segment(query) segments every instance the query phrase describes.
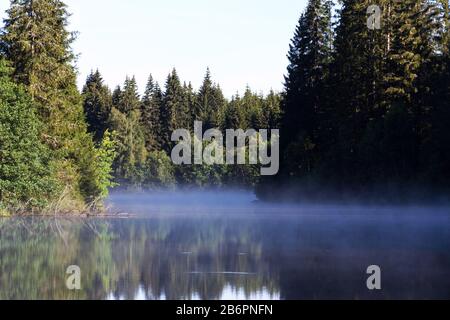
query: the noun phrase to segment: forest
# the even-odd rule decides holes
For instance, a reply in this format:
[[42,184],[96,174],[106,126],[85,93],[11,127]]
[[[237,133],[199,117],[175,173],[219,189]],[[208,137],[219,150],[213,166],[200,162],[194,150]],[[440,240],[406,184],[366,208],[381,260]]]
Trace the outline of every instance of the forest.
[[[200,88],[194,88],[190,82],[182,80],[175,69],[171,70],[163,87],[150,76],[141,97],[135,77],[128,77],[116,89],[106,86],[100,71],[93,69],[81,91],[77,87],[76,53],[71,49],[77,34],[68,30],[70,10],[61,0],[11,0],[0,34],[0,215],[24,212],[76,212],[101,207],[111,188],[148,190],[191,187],[204,188],[238,187],[255,189],[261,200],[279,200],[285,197],[315,199],[326,196],[330,199],[357,197],[380,198],[380,190],[391,200],[411,195],[448,197],[450,189],[450,73],[449,0],[377,0],[381,13],[381,28],[369,28],[367,23],[370,13],[367,9],[374,3],[367,0],[311,0],[301,15],[288,51],[289,62],[283,92],[256,93],[249,87],[227,99],[208,68]],[[281,172],[276,177],[260,177],[259,165],[202,165],[174,166],[169,155],[174,145],[170,138],[173,131],[180,128],[192,129],[194,121],[203,121],[205,129],[281,129]]]
[[104,83],[99,71],[91,72],[83,89],[84,106],[89,132],[93,135],[95,143],[100,143],[106,134],[112,133],[116,142],[117,156],[113,164],[114,182],[129,189],[172,189],[176,187],[219,188],[226,186],[233,187],[252,188],[258,183],[260,174],[259,165],[194,164],[190,165],[174,165],[170,155],[175,145],[171,138],[172,132],[179,129],[185,129],[193,132],[194,121],[202,121],[204,132],[209,129],[218,129],[225,135],[225,129],[257,129],[278,128],[281,120],[281,95],[272,91],[267,95],[257,94],[247,87],[241,97],[238,93],[229,100],[225,98],[219,84],[214,83],[208,67],[202,84],[198,90],[194,89],[190,83],[182,82],[175,69],[169,73],[163,90],[150,74],[143,96],[139,96],[135,78],[126,78],[122,86],[116,87],[112,92]]
[[369,28],[373,12],[369,10],[374,3],[366,0],[340,0],[336,17],[333,11],[336,3],[332,1],[311,0],[299,20],[288,54],[290,63],[285,79],[285,90],[282,95],[281,152],[280,174],[275,178],[265,178],[257,187],[260,198],[278,200],[282,197],[312,200],[348,200],[363,199],[377,202],[448,200],[450,188],[450,90],[449,57],[450,43],[449,0],[410,0],[398,1],[380,0],[376,2],[381,13],[379,28]]

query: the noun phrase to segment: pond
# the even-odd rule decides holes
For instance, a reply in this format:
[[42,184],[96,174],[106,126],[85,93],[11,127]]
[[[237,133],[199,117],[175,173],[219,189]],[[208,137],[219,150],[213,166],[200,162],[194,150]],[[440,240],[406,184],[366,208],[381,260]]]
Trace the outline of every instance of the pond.
[[[135,214],[129,218],[43,218],[35,217],[0,219],[0,299],[246,299],[265,300],[292,299],[450,299],[450,216],[448,208],[412,207],[384,207],[297,205],[271,205],[258,203],[252,194],[245,192],[185,192],[169,193],[113,194],[108,201],[115,211]],[[373,264],[381,268],[381,290],[369,290],[367,286],[367,268]],[[66,283],[69,276],[66,272],[69,266],[78,266],[80,271],[80,290],[69,290]]]

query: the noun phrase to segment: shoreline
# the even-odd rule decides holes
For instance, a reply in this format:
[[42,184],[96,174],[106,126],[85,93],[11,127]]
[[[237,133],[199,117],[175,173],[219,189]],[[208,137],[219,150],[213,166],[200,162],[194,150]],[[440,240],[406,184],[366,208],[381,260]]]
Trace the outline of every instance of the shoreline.
[[112,218],[123,219],[134,218],[138,215],[123,212],[117,213],[79,213],[71,212],[73,213],[67,212],[69,213],[50,214],[28,213],[14,214],[4,215],[0,214],[0,219],[15,218],[35,218],[33,217],[42,218],[78,218],[82,219],[97,218],[111,219]]

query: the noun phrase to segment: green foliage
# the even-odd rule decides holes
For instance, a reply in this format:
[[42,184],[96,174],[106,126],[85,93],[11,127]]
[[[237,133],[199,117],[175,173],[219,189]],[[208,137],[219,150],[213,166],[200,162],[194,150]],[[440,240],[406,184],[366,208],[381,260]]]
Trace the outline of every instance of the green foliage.
[[149,154],[146,162],[144,168],[144,174],[145,176],[143,184],[144,187],[152,189],[159,188],[157,189],[166,188],[172,188],[176,185],[175,173],[174,175],[175,170],[174,166],[169,156],[165,152],[161,151],[154,151]]
[[113,105],[121,112],[125,114],[129,114],[133,111],[140,109],[140,100],[136,81],[135,77],[129,78],[127,77],[124,83],[123,90],[119,94],[118,100]]
[[[311,171],[314,163],[311,159],[317,157],[317,148],[302,148],[306,143],[316,145],[318,141],[319,121],[319,117],[325,106],[319,102],[324,93],[324,82],[329,73],[330,54],[332,46],[331,39],[331,9],[329,1],[316,0],[310,1],[304,13],[300,18],[288,55],[289,60],[288,73],[285,79],[286,94],[283,104],[285,114],[282,124],[282,145],[288,152],[284,154],[286,159],[290,159],[291,164],[283,164],[282,168],[289,170],[288,175],[299,175],[297,168],[303,173],[305,169]],[[289,145],[292,141],[297,146],[297,139],[301,141],[302,156],[298,156],[297,148]]]
[[97,204],[101,200],[106,199],[109,194],[109,189],[118,185],[113,182],[113,163],[117,156],[116,149],[117,145],[115,133],[110,133],[107,129],[103,136],[103,138],[99,146],[94,149],[93,157],[89,159],[92,165],[91,175],[89,179],[89,188],[85,195]]
[[40,133],[42,125],[37,116],[34,104],[23,86],[13,83],[10,77],[11,69],[3,58],[0,62],[0,209],[11,207],[15,209],[21,207],[25,210],[43,208],[53,199],[58,188],[53,172],[53,168],[49,148],[40,141]]
[[166,81],[166,87],[161,108],[161,128],[162,126],[161,134],[163,138],[163,142],[162,146],[164,151],[170,153],[173,146],[171,139],[171,135],[174,130],[188,128],[189,124],[186,115],[189,114],[187,109],[183,102],[184,102],[183,95],[184,91],[175,68],[169,75]]
[[108,126],[109,115],[112,107],[112,97],[109,89],[103,82],[103,78],[98,70],[94,73],[93,71],[88,77],[82,91],[83,97],[83,105],[89,132],[92,133],[95,142],[101,142],[103,136]]
[[[44,126],[38,134],[51,150],[50,157],[53,161],[55,174],[64,191],[57,206],[62,210],[75,210],[84,208],[84,201],[98,197],[95,179],[97,173],[92,160],[95,156],[96,151],[92,137],[87,131],[87,126],[83,111],[82,98],[76,86],[76,73],[73,63],[75,59],[71,46],[75,38],[75,33],[67,31],[69,13],[65,4],[58,0],[12,0],[0,37],[0,49],[2,54],[11,61],[13,69],[13,80],[25,86],[38,110],[38,115]],[[101,101],[97,94],[104,94],[104,87],[101,89],[101,79],[90,79],[92,87],[86,89],[87,99],[85,105],[92,131],[98,140],[104,128],[105,115],[108,111],[107,101]],[[93,82],[100,84],[97,88]]]
[[147,151],[145,147],[144,135],[140,123],[140,114],[139,110],[133,110],[127,115],[121,112],[113,106],[110,121],[110,129],[116,134],[117,146],[117,156],[113,164],[115,180],[122,185],[132,185],[132,186],[141,184],[144,178],[138,173],[142,172],[139,168],[144,166],[147,155]]
[[142,100],[135,78],[129,78],[111,94],[98,71],[89,74],[81,96],[77,89],[72,44],[76,35],[67,30],[69,13],[61,0],[12,0],[0,37],[0,54],[11,62],[11,69],[3,59],[0,63],[0,211],[7,206],[43,207],[59,190],[72,207],[107,196],[113,178],[125,186],[156,188],[182,184],[202,186],[231,184],[252,185],[259,183],[258,166],[197,165],[174,167],[169,158],[173,145],[170,134],[177,129],[191,129],[195,120],[203,121],[205,129],[245,129],[282,128],[282,171],[276,179],[265,179],[261,184],[271,190],[273,184],[309,183],[351,190],[369,189],[374,185],[399,184],[419,184],[449,191],[450,160],[449,145],[450,40],[449,0],[378,0],[383,13],[382,30],[371,30],[366,26],[367,10],[372,1],[342,0],[335,29],[332,17],[333,2],[328,0],[310,0],[298,23],[288,54],[289,62],[283,93],[256,94],[249,88],[227,100],[218,84],[214,83],[209,68],[198,91],[180,79],[175,69],[169,74],[163,92],[150,75]]
[[163,142],[159,133],[162,131],[161,116],[161,107],[163,95],[161,90],[157,82],[155,83],[151,75],[150,75],[143,98],[141,102],[141,122],[145,138],[145,143],[146,147],[149,152],[159,150]]
[[[191,277],[180,276],[186,272],[186,259],[173,253],[173,247],[182,248],[191,252],[189,260],[193,265],[220,270],[232,269],[237,271],[250,265],[259,276],[245,278],[237,277],[235,282],[236,288],[250,297],[263,286],[271,296],[275,296],[280,292],[279,281],[264,275],[270,264],[261,253],[261,247],[270,246],[273,236],[262,237],[258,231],[263,225],[255,225],[254,219],[245,219],[237,225],[228,219],[223,219],[223,223],[212,223],[207,219],[167,219],[167,222],[156,223],[151,219],[91,219],[87,221],[79,221],[75,219],[35,219],[17,218],[15,219],[1,219],[0,224],[0,252],[2,252],[0,279],[0,300],[28,299],[33,300],[46,299],[65,299],[98,300],[105,299],[113,295],[117,298],[135,299],[138,289],[145,286],[145,297],[151,299],[162,297],[169,299],[189,298],[195,295],[205,299],[219,299],[229,283],[229,276],[221,274],[213,277],[210,281],[192,281]],[[61,266],[65,266],[68,261],[75,261],[83,271],[82,277],[83,283],[81,290],[67,290],[65,285],[67,276]],[[205,259],[211,252],[220,252],[224,253],[213,260]],[[248,252],[248,258],[244,259],[235,254],[236,250]],[[54,231],[55,227],[63,230],[64,238],[69,245],[62,241],[60,234]],[[161,266],[166,266],[173,272],[159,272]],[[225,244],[223,239],[230,239]],[[133,263],[129,263],[131,256]]]
[[205,75],[204,80],[198,92],[195,102],[195,108],[194,110],[195,120],[204,122],[204,126],[205,130],[213,128],[220,128],[222,123],[223,113],[226,103],[225,99],[221,90],[219,86],[214,84],[212,81],[210,69],[208,68]]
[[[177,184],[201,187],[227,185],[252,186],[258,181],[259,167],[244,165],[235,168],[224,165],[193,165],[173,166],[170,157],[174,143],[170,140],[173,129],[193,129],[193,120],[204,121],[203,131],[213,127],[221,130],[242,128],[246,130],[253,125],[257,129],[278,128],[281,120],[281,96],[272,91],[266,97],[256,94],[248,87],[241,99],[237,94],[230,102],[224,97],[219,85],[212,83],[209,68],[204,82],[197,93],[190,83],[181,85],[176,69],[172,71],[167,79],[165,93],[161,91],[157,82],[150,75],[139,108],[137,108],[138,89],[134,79],[127,78],[123,87],[116,87],[111,98],[113,106],[109,114],[106,127],[115,134],[117,156],[114,161],[113,169],[115,181],[124,187],[139,188],[162,188],[171,187]],[[109,90],[103,86],[99,71],[88,77],[85,87],[85,110],[90,128],[95,126],[99,117],[89,115],[102,114],[103,107],[100,97],[100,90],[106,94]],[[90,187],[90,193],[98,189],[92,180]]]
[[[0,34],[0,54],[11,61],[11,71],[2,61],[2,130],[16,132],[15,138],[8,132],[1,136],[3,142],[0,199],[3,204],[14,203],[18,206],[26,200],[30,207],[44,206],[47,201],[55,201],[52,205],[61,211],[84,210],[86,203],[95,203],[108,195],[108,190],[118,182],[125,186],[142,187],[167,187],[176,184],[190,184],[200,186],[218,186],[228,183],[251,185],[255,182],[257,167],[196,166],[174,167],[169,158],[174,143],[170,140],[173,130],[183,128],[192,130],[194,120],[204,121],[204,129],[217,128],[222,130],[236,128],[278,128],[281,116],[281,96],[273,92],[266,97],[253,93],[248,87],[241,99],[237,94],[230,102],[225,98],[219,85],[213,82],[209,68],[200,90],[194,90],[191,83],[181,82],[175,69],[168,76],[164,93],[150,75],[144,95],[140,98],[135,77],[127,78],[122,87],[117,87],[112,93],[104,83],[100,71],[91,72],[80,95],[76,85],[75,55],[71,47],[76,35],[68,29],[70,15],[64,2],[59,0],[11,0],[4,26]],[[27,126],[32,129],[28,135],[21,131]],[[23,114],[27,108],[31,110],[25,118]]]
[[279,184],[307,194],[324,195],[329,190],[340,190],[338,195],[365,196],[372,194],[378,197],[380,187],[393,192],[400,197],[402,191],[421,189],[424,197],[437,193],[444,193],[450,191],[448,140],[450,76],[448,66],[448,1],[422,0],[408,0],[402,1],[382,0],[377,2],[383,11],[381,30],[370,30],[366,24],[368,7],[374,3],[370,1],[341,0],[338,23],[331,44],[328,40],[330,18],[328,1],[310,0],[307,9],[302,15],[289,51],[289,65],[283,102],[282,133],[282,172],[274,179],[265,179],[258,189],[263,196],[273,196],[273,186]]

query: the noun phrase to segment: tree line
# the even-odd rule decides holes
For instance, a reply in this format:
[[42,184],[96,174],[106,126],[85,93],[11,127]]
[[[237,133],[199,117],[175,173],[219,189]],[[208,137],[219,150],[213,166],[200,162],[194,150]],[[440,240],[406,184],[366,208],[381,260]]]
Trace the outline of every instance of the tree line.
[[290,189],[289,195],[294,197],[339,196],[353,196],[394,200],[404,196],[425,197],[437,192],[448,196],[450,189],[450,119],[449,0],[377,0],[381,15],[381,28],[369,28],[372,0],[342,0],[335,16],[333,1],[311,0],[300,19],[290,46],[288,57],[290,62],[286,76],[282,107],[284,114],[282,121],[282,172],[274,179],[265,179],[258,189],[261,197],[276,199],[282,195],[273,190]]
[[111,165],[115,155],[114,144],[109,135],[96,143],[88,132],[83,109],[83,101],[76,85],[75,55],[71,47],[76,35],[67,30],[69,15],[65,4],[58,0],[11,0],[4,24],[0,31],[0,215],[17,212],[44,211],[58,212],[86,210],[88,205],[94,205],[108,195],[108,188],[112,186]]
[[84,107],[89,130],[97,143],[103,139],[105,132],[113,132],[117,144],[117,156],[113,165],[115,181],[122,186],[136,188],[169,188],[182,185],[201,187],[217,187],[228,185],[247,187],[255,186],[259,179],[258,166],[244,165],[235,166],[217,165],[190,165],[176,166],[172,164],[171,153],[175,143],[170,140],[174,130],[186,129],[193,133],[194,120],[203,122],[203,131],[214,128],[224,131],[229,128],[247,130],[247,128],[259,129],[278,128],[281,117],[281,96],[272,91],[266,96],[254,93],[248,86],[243,95],[236,94],[229,100],[225,98],[219,85],[213,82],[209,68],[207,70],[203,82],[198,90],[194,90],[191,83],[182,82],[174,68],[168,76],[163,90],[150,74],[143,96],[141,98],[135,78],[126,78],[122,86],[118,86],[112,91],[106,86],[99,71],[91,72],[83,89]]
[[[61,0],[11,0],[0,34],[0,215],[8,211],[82,210],[106,197],[110,188],[119,184],[125,187],[150,188],[172,187],[176,185],[215,186],[231,185],[254,186],[262,199],[280,199],[282,195],[315,197],[323,194],[378,195],[379,189],[398,196],[415,189],[422,194],[438,192],[447,195],[450,188],[450,146],[449,4],[449,0],[381,0],[377,2],[381,12],[381,28],[368,28],[370,0],[341,0],[337,8],[335,2],[327,0],[310,0],[300,19],[288,52],[289,63],[283,93],[256,94],[248,87],[242,95],[226,98],[208,70],[201,87],[196,90],[190,83],[182,82],[175,69],[169,74],[163,88],[150,76],[143,95],[139,95],[136,80],[128,77],[122,85],[112,90],[105,85],[100,72],[91,72],[81,93],[76,86],[75,54],[71,46],[77,34],[68,31],[68,9]],[[277,177],[260,178],[258,166],[195,165],[174,167],[170,159],[173,143],[170,138],[173,130],[181,128],[191,129],[195,120],[204,122],[204,129],[281,129],[281,170]]]
[[248,87],[242,96],[237,94],[229,100],[225,98],[219,85],[213,82],[208,70],[202,85],[197,91],[190,84],[182,83],[175,69],[170,73],[163,89],[150,75],[144,95],[140,98],[135,78],[127,78],[123,85],[111,90],[105,85],[99,71],[90,74],[81,93],[76,85],[76,55],[71,47],[77,33],[68,31],[69,15],[65,2],[58,0],[11,0],[4,24],[0,31],[0,215],[18,212],[51,212],[82,211],[92,206],[100,207],[110,188],[117,186],[140,188],[166,188],[181,184],[200,186],[221,186],[225,184],[252,186],[258,181],[257,168],[253,166],[195,166],[175,167],[170,159],[173,144],[171,137],[172,131],[180,128],[191,129],[195,120],[204,122],[204,130],[211,128],[258,128],[276,127],[281,117],[279,93],[271,92],[266,96],[254,93]]

